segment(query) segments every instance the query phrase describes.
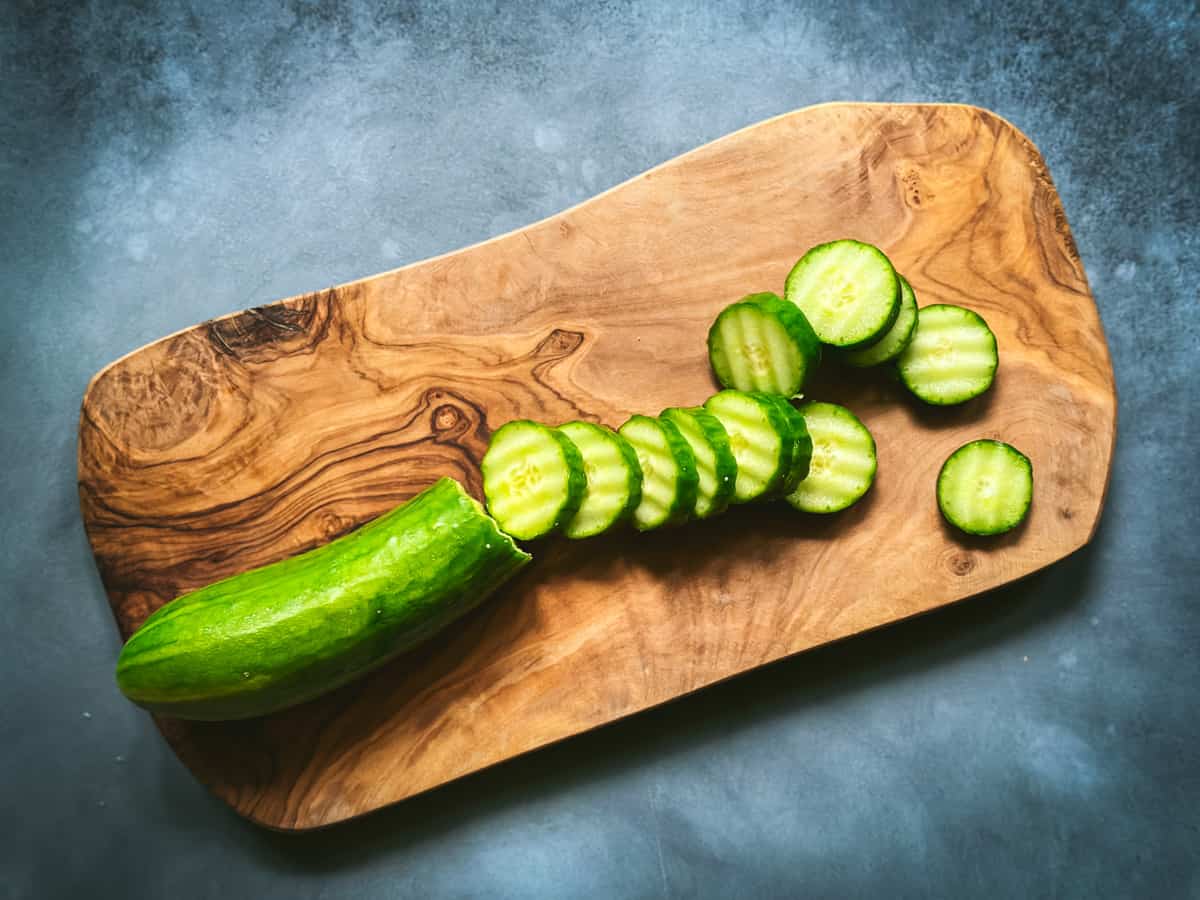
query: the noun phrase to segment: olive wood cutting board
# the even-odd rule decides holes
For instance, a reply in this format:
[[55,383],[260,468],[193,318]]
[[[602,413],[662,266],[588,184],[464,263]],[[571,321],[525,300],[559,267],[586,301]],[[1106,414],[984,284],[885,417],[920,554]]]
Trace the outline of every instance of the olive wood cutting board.
[[[631,413],[699,403],[715,390],[704,347],[708,326],[722,306],[752,291],[780,291],[792,263],[812,244],[848,235],[880,245],[914,286],[920,304],[959,303],[982,313],[997,335],[1001,363],[993,390],[960,408],[922,408],[883,371],[848,372],[827,362],[807,394],[848,404],[877,437],[878,481],[862,503],[834,517],[804,516],[779,503],[737,508],[718,520],[653,533],[534,544],[534,563],[492,600],[426,645],[359,681],[309,704],[259,720],[205,724],[159,718],[158,725],[183,762],[237,812],[274,829],[308,829],[351,818],[797,652],[919,614],[1005,584],[1061,559],[1089,541],[1100,515],[1114,446],[1116,399],[1106,339],[1058,196],[1038,150],[1013,125],[983,109],[954,105],[830,104],[797,111],[754,125],[672,160],[566,212],[487,242],[386,273],[203,323],[135,351],[95,375],[82,403],[77,469],[83,519],[119,629],[126,638],[162,603],[212,581],[304,551],[354,528],[449,474],[480,496],[479,463],[492,431],[516,416],[556,424],[579,417],[617,426]],[[955,447],[978,436],[1009,440],[1033,460],[1036,490],[1029,520],[1015,532],[990,540],[959,537],[941,522],[933,494],[938,467]]]

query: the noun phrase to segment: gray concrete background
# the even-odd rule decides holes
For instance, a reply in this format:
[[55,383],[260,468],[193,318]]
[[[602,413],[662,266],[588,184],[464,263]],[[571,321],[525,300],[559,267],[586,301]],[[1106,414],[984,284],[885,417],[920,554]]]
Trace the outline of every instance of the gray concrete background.
[[[599,3],[410,5],[194,2],[0,4],[0,568],[0,897],[375,897],[1200,896],[1200,656],[1197,442],[1200,128],[1196,74],[1200,29],[1195,4],[784,3]],[[129,349],[208,317],[364,275],[455,248],[546,216],[679,153],[764,117],[830,99],[963,101],[988,107],[1016,122],[1043,150],[1061,194],[1110,338],[1121,396],[1118,449],[1106,516],[1091,547],[1029,581],[943,613],[780,664],[674,705],[485,773],[349,826],[300,838],[264,832],[235,818],[179,765],[145,716],[118,697],[111,675],[119,644],[79,521],[73,476],[77,407],[90,374]]]

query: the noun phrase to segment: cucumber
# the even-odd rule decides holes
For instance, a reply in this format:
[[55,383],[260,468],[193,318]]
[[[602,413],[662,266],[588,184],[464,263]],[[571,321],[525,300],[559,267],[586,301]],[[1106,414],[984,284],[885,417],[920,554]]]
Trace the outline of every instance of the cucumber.
[[783,300],[773,293],[767,292],[750,295],[724,309],[713,323],[708,336],[708,348],[711,365],[722,386],[745,391],[760,390],[791,397],[799,394],[809,376],[818,366],[821,356],[820,342],[805,316],[794,303]]
[[899,276],[901,291],[901,299],[900,310],[892,326],[882,338],[862,350],[843,352],[840,358],[847,364],[856,367],[870,367],[891,361],[900,355],[912,339],[918,319],[918,312],[915,294],[909,283],[903,276]]
[[574,539],[597,536],[627,519],[640,502],[642,490],[642,474],[635,450],[625,439],[607,427],[584,421],[573,421],[560,426],[558,430],[569,438],[582,455],[586,476],[586,489],[579,508],[563,529],[565,536]]
[[997,341],[983,318],[973,311],[955,305],[939,304],[921,308],[913,339],[897,359],[898,374],[908,390],[925,403],[936,405],[951,405],[965,402],[985,392],[993,383],[998,363]]
[[1009,444],[994,440],[977,440],[965,444],[949,456],[939,473],[936,490],[939,508],[946,521],[964,532],[975,535],[992,535],[1004,533],[1014,528],[1024,520],[1031,505],[1033,486],[1032,464],[1028,458]]
[[891,263],[883,252],[873,245],[846,239],[822,244],[812,248],[798,261],[787,276],[784,295],[803,312],[816,334],[823,343],[846,349],[862,348],[881,338],[892,326],[898,315],[901,302],[900,281]]
[[762,497],[777,494],[786,483],[795,449],[794,428],[772,395],[726,390],[713,395],[704,404],[705,410],[717,418],[725,429],[738,467],[732,503],[744,503]]
[[877,467],[875,442],[869,431],[854,414],[842,406],[825,402],[810,402],[800,406],[799,411],[806,421],[812,442],[812,460],[808,475],[786,499],[793,507],[806,513],[833,513],[849,507],[864,495],[873,483]]
[[531,540],[558,530],[574,516],[584,497],[587,481],[583,459],[579,451],[565,434],[529,420],[515,420],[507,423],[494,433],[481,464],[484,491],[489,511],[505,532],[520,540]]
[[273,712],[316,697],[368,672],[421,641],[482,601],[530,560],[456,481],[445,477],[404,504],[347,535],[306,553],[220,581],[170,602],[151,615],[123,648],[116,669],[117,684],[128,699],[156,713],[181,718],[208,720],[241,719]]
[[792,493],[807,475],[810,469],[813,446],[804,417],[789,401],[781,397],[776,397],[777,402],[788,421],[791,428],[791,436],[793,447],[787,475],[779,488],[779,492],[784,495]]
[[686,408],[667,408],[659,416],[673,423],[690,446],[695,456],[698,479],[698,486],[693,516],[698,519],[704,519],[723,512],[728,506],[734,491],[737,473],[737,463],[730,447],[729,437],[718,419],[699,407]]
[[632,520],[635,527],[643,531],[687,520],[695,506],[699,480],[695,455],[687,441],[673,422],[635,414],[619,428],[619,432],[634,448],[643,476],[641,501],[634,511]]

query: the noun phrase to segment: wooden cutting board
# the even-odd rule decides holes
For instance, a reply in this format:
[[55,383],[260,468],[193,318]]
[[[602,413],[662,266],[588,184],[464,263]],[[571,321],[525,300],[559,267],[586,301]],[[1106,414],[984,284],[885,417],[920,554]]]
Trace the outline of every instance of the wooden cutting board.
[[[866,500],[834,517],[805,517],[779,504],[738,508],[719,520],[656,533],[536,545],[534,564],[498,596],[433,642],[333,695],[269,718],[237,723],[157,722],[184,763],[239,813],[275,829],[307,829],[347,819],[794,653],[931,610],[1017,579],[1066,556],[1090,540],[1103,504],[1115,436],[1115,387],[1103,331],[1058,197],[1037,148],[1010,124],[990,112],[965,106],[832,104],[799,110],[739,131],[649,171],[571,210],[491,241],[381,275],[204,323],[138,350],[95,376],[82,403],[78,483],[84,521],[118,626],[127,638],[154,609],[180,593],[311,548],[389,509],[445,474],[481,495],[478,465],[492,431],[515,416],[555,423],[578,417],[618,426],[629,414],[700,402],[714,390],[705,352],[706,328],[722,306],[751,291],[780,290],[791,265],[811,244],[848,235],[881,245],[912,283],[920,304],[959,303],[983,313],[997,335],[1002,361],[989,394],[957,409],[916,405],[881,371],[849,373],[827,364],[809,396],[847,403],[877,436],[879,478]],[[1037,485],[1030,520],[1016,532],[996,539],[964,539],[942,525],[933,496],[936,471],[953,448],[978,436],[1003,438],[1032,458]]]

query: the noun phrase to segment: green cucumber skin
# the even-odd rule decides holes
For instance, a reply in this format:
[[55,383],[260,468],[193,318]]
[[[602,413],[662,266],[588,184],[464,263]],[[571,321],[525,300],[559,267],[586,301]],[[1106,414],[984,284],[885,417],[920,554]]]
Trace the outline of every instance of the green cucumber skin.
[[244,719],[273,712],[319,696],[377,667],[425,639],[478,604],[531,560],[453,479],[443,478],[404,504],[343,537],[299,555],[224,580],[174,600],[153,613],[122,649],[116,672],[119,688],[129,699],[152,712],[180,718],[206,720]]
[[781,489],[781,494],[790,495],[808,474],[811,463],[813,446],[804,417],[790,402],[783,400],[782,404],[783,410],[793,428],[794,442],[793,455],[787,477]]
[[723,351],[717,339],[722,319],[742,306],[754,306],[776,319],[797,346],[804,361],[804,370],[789,396],[797,396],[820,364],[822,356],[822,344],[805,315],[795,303],[781,298],[773,292],[763,292],[749,295],[725,308],[714,321],[707,338],[709,360],[718,381],[724,388],[746,390],[745,386],[735,385]]

